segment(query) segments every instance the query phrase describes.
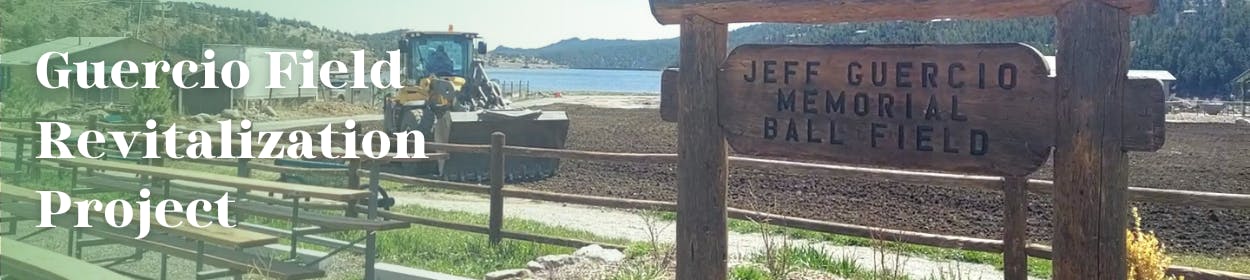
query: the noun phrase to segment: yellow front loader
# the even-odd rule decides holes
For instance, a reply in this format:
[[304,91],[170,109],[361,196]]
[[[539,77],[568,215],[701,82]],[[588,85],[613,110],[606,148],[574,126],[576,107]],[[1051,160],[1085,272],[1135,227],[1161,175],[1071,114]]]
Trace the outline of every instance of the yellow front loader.
[[[405,88],[395,92],[384,104],[384,128],[387,132],[420,131],[426,135],[427,141],[464,144],[488,144],[492,133],[498,131],[507,134],[507,145],[564,149],[569,125],[568,117],[561,111],[518,110],[510,109],[497,84],[489,80],[484,68],[484,62],[475,56],[486,54],[486,45],[479,41],[476,33],[450,32],[407,32],[399,39]],[[483,181],[489,178],[488,154],[453,153],[449,159],[438,163],[405,163],[388,168],[392,172],[415,175],[427,175],[453,181]],[[508,156],[505,162],[505,177],[510,181],[538,180],[554,175],[559,163],[558,159],[550,159]]]

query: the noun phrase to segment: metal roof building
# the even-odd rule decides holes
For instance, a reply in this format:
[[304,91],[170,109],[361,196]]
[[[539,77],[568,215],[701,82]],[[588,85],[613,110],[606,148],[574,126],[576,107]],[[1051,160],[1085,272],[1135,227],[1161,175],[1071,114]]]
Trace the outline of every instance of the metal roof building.
[[[93,62],[102,61],[109,65],[124,60],[138,62],[157,60],[173,61],[186,60],[183,56],[175,54],[141,40],[125,37],[67,37],[5,53],[0,55],[0,72],[4,72],[3,90],[9,89],[16,83],[21,83],[32,90],[39,91],[38,97],[48,102],[128,102],[132,90],[118,89],[79,89],[73,81],[70,89],[48,89],[40,86],[37,80],[37,64],[40,57],[49,52],[57,52],[68,53],[69,63],[63,63],[59,59],[49,62],[49,70],[72,68],[72,63],[86,61]],[[71,72],[71,79],[76,80],[78,73]],[[55,79],[55,75],[49,74],[50,79]],[[141,78],[138,74],[131,78]]]
[[35,65],[40,57],[46,53],[51,52],[63,52],[68,53],[72,56],[77,53],[95,48],[120,42],[128,39],[137,41],[139,40],[123,37],[68,37],[33,46],[14,51],[0,55],[0,64],[7,65]]
[[[1127,75],[1130,79],[1135,78],[1144,78],[1160,80],[1169,84],[1177,80],[1169,71],[1163,70],[1137,70],[1129,69]],[[1056,67],[1056,56],[1043,56],[1044,60],[1051,72],[1051,76],[1055,75]]]

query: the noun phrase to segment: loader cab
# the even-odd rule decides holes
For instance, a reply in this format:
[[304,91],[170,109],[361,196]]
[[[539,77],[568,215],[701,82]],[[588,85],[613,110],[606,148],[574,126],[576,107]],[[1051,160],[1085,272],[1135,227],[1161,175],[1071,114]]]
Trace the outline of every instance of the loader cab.
[[442,77],[450,76],[467,77],[470,71],[475,52],[485,51],[484,44],[479,43],[477,47],[473,44],[478,37],[476,33],[443,32],[408,32],[399,41],[399,48],[403,58],[404,73],[408,79],[415,80],[434,75]]

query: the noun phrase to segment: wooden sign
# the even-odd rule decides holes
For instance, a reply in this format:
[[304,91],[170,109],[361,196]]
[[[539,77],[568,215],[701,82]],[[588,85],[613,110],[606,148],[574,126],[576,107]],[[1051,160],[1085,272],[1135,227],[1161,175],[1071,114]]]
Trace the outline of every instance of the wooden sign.
[[1167,86],[1162,81],[1154,79],[1129,79],[1126,84],[1126,89],[1121,104],[1123,104],[1122,115],[1123,126],[1122,147],[1125,151],[1148,152],[1153,152],[1161,149],[1165,141],[1165,126],[1168,109],[1166,103]]
[[[1127,82],[1127,88],[1122,105],[1123,139],[1122,148],[1127,151],[1150,152],[1159,150],[1165,142],[1165,122],[1167,111],[1166,99],[1167,87],[1162,81],[1156,79],[1136,78],[1130,78]],[[677,122],[678,114],[678,82],[679,68],[669,68],[662,72],[660,116],[665,122]],[[1053,76],[1047,82],[1054,84]]]
[[[686,15],[697,14],[719,23],[770,22],[815,23],[897,20],[925,20],[947,18],[970,19],[996,19],[1029,16],[1052,16],[1059,8],[1073,0],[929,0],[925,1],[907,0],[650,0],[652,13],[661,24],[679,24]],[[1109,5],[1126,9],[1132,14],[1136,15],[1152,13],[1156,0],[1106,0]]]
[[668,68],[663,71],[661,77],[661,103],[660,105],[661,119],[667,122],[677,122],[678,116],[678,93],[680,85],[679,82],[679,69],[675,68]]
[[724,63],[719,78],[719,119],[729,144],[740,154],[797,158],[889,167],[993,175],[1026,175],[1036,170],[1047,158],[1054,143],[1055,100],[1046,64],[1035,49],[1023,44],[971,44],[965,45],[747,45],[735,49]]

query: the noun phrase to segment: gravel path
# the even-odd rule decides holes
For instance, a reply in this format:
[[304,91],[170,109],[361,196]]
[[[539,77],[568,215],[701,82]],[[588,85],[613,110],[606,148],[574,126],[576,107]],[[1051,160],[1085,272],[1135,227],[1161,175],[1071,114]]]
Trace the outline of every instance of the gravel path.
[[[652,229],[658,234],[658,239],[664,243],[674,243],[676,234],[674,222],[647,218],[636,212],[605,208],[555,203],[510,198],[505,200],[505,214],[511,217],[521,217],[546,224],[587,231],[599,236],[645,242],[650,241]],[[961,279],[1002,279],[1002,272],[989,265],[913,257],[884,252],[867,247],[833,245],[829,243],[795,239],[787,239],[788,244],[800,246],[810,245],[825,251],[833,258],[849,257],[855,259],[863,267],[905,272],[912,279],[946,279],[956,275]],[[415,205],[442,210],[461,211],[480,214],[489,214],[489,199],[483,196],[422,192],[391,192],[400,205]],[[763,235],[757,234],[745,234],[729,232],[729,254],[731,263],[743,262],[752,255],[764,251]],[[649,229],[648,221],[655,225]]]
[[1183,123],[1234,123],[1239,118],[1244,118],[1239,114],[1231,114],[1227,113],[1219,115],[1211,115],[1203,113],[1181,112],[1174,112],[1166,115],[1166,122]]
[[629,109],[659,108],[660,103],[660,99],[658,95],[564,95],[563,97],[557,98],[545,98],[531,99],[517,102],[512,104],[512,107],[521,108],[543,106],[555,104],[575,104],[588,105],[596,107],[610,108]]

